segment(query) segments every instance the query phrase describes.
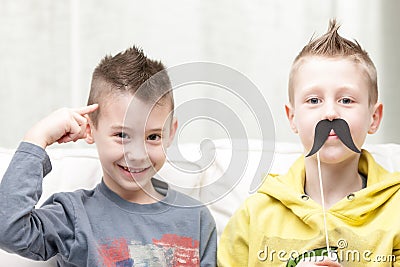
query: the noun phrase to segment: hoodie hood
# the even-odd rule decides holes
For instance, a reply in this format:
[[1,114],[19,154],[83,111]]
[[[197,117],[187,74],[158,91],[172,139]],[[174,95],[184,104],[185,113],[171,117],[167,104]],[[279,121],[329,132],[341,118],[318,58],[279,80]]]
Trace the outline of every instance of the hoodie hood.
[[[337,217],[351,225],[359,225],[365,223],[374,212],[378,208],[386,203],[400,188],[400,172],[390,173],[380,166],[366,150],[362,150],[358,167],[359,172],[367,178],[367,187],[351,194],[336,203],[326,212],[331,216]],[[258,193],[265,194],[279,201],[302,220],[308,224],[313,224],[312,219],[313,215],[322,212],[322,206],[315,202],[304,193],[305,171],[304,156],[300,156],[285,175],[278,175],[270,174],[258,191]]]

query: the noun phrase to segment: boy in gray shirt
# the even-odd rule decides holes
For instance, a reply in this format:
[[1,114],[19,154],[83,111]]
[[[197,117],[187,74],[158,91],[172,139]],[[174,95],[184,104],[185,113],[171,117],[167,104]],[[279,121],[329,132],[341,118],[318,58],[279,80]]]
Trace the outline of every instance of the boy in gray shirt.
[[[54,112],[34,125],[27,133],[18,148],[2,180],[0,187],[0,248],[36,260],[46,260],[56,255],[59,266],[216,266],[216,229],[214,220],[207,208],[196,200],[173,190],[165,182],[152,178],[165,162],[164,149],[172,143],[177,127],[177,122],[173,115],[174,104],[170,80],[161,62],[148,59],[141,50],[134,47],[112,57],[107,55],[94,70],[89,98],[88,106],[75,109],[64,108]],[[40,208],[34,209],[42,193],[42,180],[51,170],[51,162],[44,148],[54,143],[74,142],[82,138],[89,144],[96,144],[103,172],[102,181],[92,190],[83,190],[54,194]]]

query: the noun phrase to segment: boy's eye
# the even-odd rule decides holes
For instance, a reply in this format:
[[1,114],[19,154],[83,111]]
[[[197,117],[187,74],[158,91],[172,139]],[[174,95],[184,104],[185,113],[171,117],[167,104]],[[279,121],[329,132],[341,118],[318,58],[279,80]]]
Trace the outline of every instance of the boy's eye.
[[117,132],[116,136],[122,139],[128,138],[128,135],[126,133],[122,132],[118,133]]
[[339,100],[340,103],[345,104],[351,104],[353,101],[349,98],[343,98]]
[[159,141],[161,138],[161,136],[157,134],[150,134],[147,138],[147,140],[154,141]]
[[320,100],[318,98],[314,97],[309,99],[308,98],[307,103],[312,104],[316,104],[320,103]]

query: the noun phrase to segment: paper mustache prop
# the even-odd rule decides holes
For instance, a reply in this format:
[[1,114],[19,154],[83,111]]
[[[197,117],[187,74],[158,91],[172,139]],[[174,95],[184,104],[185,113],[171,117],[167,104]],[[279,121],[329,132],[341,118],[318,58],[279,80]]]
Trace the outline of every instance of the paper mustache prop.
[[328,137],[331,130],[333,129],[335,133],[339,138],[348,148],[357,153],[362,153],[355,145],[351,136],[349,127],[346,121],[342,119],[335,119],[331,121],[327,119],[318,122],[315,128],[314,141],[313,146],[310,152],[305,156],[308,157],[316,153],[323,145]]

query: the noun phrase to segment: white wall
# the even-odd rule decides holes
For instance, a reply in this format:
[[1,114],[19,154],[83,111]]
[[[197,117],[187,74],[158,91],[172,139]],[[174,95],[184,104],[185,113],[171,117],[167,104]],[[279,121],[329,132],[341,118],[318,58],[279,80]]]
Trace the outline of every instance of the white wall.
[[[12,148],[16,146],[26,130],[36,121],[58,107],[84,105],[87,98],[91,72],[105,54],[114,54],[134,44],[141,46],[150,58],[160,59],[170,67],[190,62],[199,61],[215,62],[235,69],[249,78],[260,90],[269,104],[275,123],[276,141],[298,141],[297,137],[289,129],[284,110],[287,97],[287,77],[292,60],[314,33],[319,35],[325,32],[329,18],[336,17],[342,24],[341,33],[350,38],[355,38],[370,54],[378,69],[381,98],[385,105],[384,123],[378,134],[367,138],[370,143],[395,142],[400,143],[399,128],[396,121],[400,108],[397,103],[400,95],[397,86],[399,82],[397,73],[400,68],[398,47],[400,38],[399,19],[396,13],[400,8],[398,0],[363,0],[345,1],[298,0],[240,1],[223,0],[215,1],[143,1],[125,0],[113,1],[101,0],[69,1],[35,0],[26,1],[0,0],[0,124],[0,147]],[[200,140],[205,137],[227,137],[207,122],[201,122],[186,129],[183,140]],[[224,100],[215,88],[209,87],[198,91],[198,97],[202,96]],[[247,118],[245,106],[230,104],[233,111]],[[177,97],[177,106],[180,100],[193,96],[190,90],[186,93],[181,91]],[[254,127],[248,133],[250,137],[258,137]]]

